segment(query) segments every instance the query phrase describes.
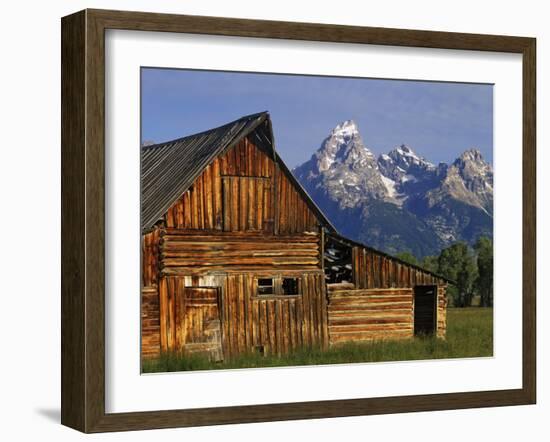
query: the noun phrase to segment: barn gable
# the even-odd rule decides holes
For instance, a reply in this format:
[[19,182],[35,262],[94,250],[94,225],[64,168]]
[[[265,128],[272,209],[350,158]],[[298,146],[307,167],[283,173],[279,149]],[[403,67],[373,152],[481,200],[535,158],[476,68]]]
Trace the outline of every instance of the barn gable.
[[[264,218],[257,220],[256,229],[261,230],[271,222],[276,227],[280,226],[282,232],[293,233],[314,223],[319,224],[331,231],[335,231],[334,227],[315,204],[276,153],[269,116],[267,112],[247,116],[226,125],[204,132],[164,143],[142,148],[141,179],[142,198],[141,205],[141,217],[142,231],[147,232],[160,220],[164,218],[169,227],[222,230],[224,225],[231,231],[247,230],[253,218],[250,201],[255,202],[262,198],[261,207],[265,207],[265,211],[256,215]],[[295,219],[285,217],[286,210],[278,210],[277,201],[265,201],[264,198],[270,198],[271,191],[278,195],[287,192],[281,203],[295,205],[285,208],[304,212]],[[240,213],[237,225],[227,225],[233,219],[227,216],[224,223],[223,208],[232,204],[240,209],[247,205],[246,213]]]

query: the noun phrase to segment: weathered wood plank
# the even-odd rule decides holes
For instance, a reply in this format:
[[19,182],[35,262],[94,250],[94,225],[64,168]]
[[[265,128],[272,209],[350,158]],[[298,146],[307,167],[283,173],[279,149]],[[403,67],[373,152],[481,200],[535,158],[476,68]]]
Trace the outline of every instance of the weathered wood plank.
[[260,180],[256,182],[256,227],[255,225],[256,230],[262,231],[264,228],[264,207],[263,194],[264,182]]
[[238,291],[238,298],[237,302],[238,310],[238,346],[239,352],[246,352],[246,313],[244,301],[245,297],[244,291],[245,287],[244,280],[244,275],[238,275],[236,279],[237,279]]
[[266,301],[267,313],[267,317],[269,340],[269,346],[271,354],[277,354],[278,350],[277,346],[276,335],[275,301],[273,300]]
[[214,228],[217,230],[222,230],[223,226],[223,204],[222,185],[220,173],[220,159],[215,159],[212,166],[212,174],[213,196],[213,214]]
[[283,351],[285,354],[291,351],[290,323],[290,299],[281,300],[282,317],[283,335]]
[[245,323],[245,339],[247,351],[251,351],[254,345],[253,340],[253,333],[254,323],[252,303],[251,299],[250,299],[253,294],[252,289],[252,284],[253,278],[248,275],[243,275],[244,297]]
[[347,306],[342,306],[338,308],[332,306],[327,309],[332,318],[341,317],[350,317],[356,314],[362,315],[367,314],[372,317],[383,316],[388,316],[388,310],[391,310],[391,314],[410,314],[412,307],[410,303],[403,303],[403,306],[396,306],[392,305],[381,308],[377,306],[375,308],[363,305],[354,305],[352,309]]
[[319,333],[319,325],[321,319],[319,315],[319,298],[320,294],[317,289],[316,278],[311,275],[307,275],[309,289],[310,291],[310,306],[311,318],[312,340],[314,345],[318,345],[321,341],[321,337]]
[[167,267],[202,266],[202,267],[238,264],[245,265],[257,265],[284,266],[296,265],[313,266],[317,267],[319,263],[317,256],[309,257],[306,256],[302,257],[298,256],[290,257],[281,256],[261,257],[233,257],[220,256],[222,257],[210,256],[212,257],[197,258],[193,259],[189,258],[182,259],[174,258],[167,258],[162,261],[161,268]]
[[238,209],[239,223],[239,230],[244,231],[249,230],[248,219],[248,180],[244,179],[237,179],[239,187],[239,205]]
[[228,302],[228,320],[229,342],[231,355],[235,355],[238,354],[238,333],[235,324],[238,324],[237,308],[236,304],[238,297],[237,275],[232,275],[227,277],[228,283],[228,292],[226,298]]
[[296,343],[297,347],[301,347],[305,345],[304,343],[302,323],[303,323],[303,301],[302,297],[296,298],[295,306],[296,328],[295,333]]
[[277,353],[280,357],[280,355],[284,354],[284,333],[283,310],[283,302],[279,299],[275,299],[275,321],[276,327],[275,334],[277,346]]
[[399,331],[388,332],[342,332],[331,335],[331,344],[336,344],[348,342],[352,341],[357,342],[362,341],[385,340],[399,339],[412,338],[413,336],[412,332],[408,330]]
[[295,350],[298,346],[298,342],[296,334],[297,325],[296,308],[296,299],[291,299],[288,304],[289,306],[289,346],[290,350]]
[[329,326],[338,325],[358,325],[381,324],[409,324],[411,323],[409,315],[391,315],[384,317],[379,316],[375,317],[368,315],[359,316],[359,315],[348,317],[333,317],[332,314],[329,320]]
[[204,229],[213,229],[215,225],[214,218],[214,201],[213,188],[212,165],[209,165],[204,172],[204,190],[203,194],[205,211],[205,220]]
[[256,214],[256,207],[257,203],[256,196],[256,188],[257,184],[256,180],[248,180],[247,184],[248,184],[247,194],[248,196],[247,219],[248,229],[257,229]]
[[262,301],[258,301],[260,321],[260,344],[265,346],[264,351],[269,352],[270,341],[268,320],[267,305],[267,301],[263,300]]
[[239,180],[235,177],[230,178],[231,186],[231,205],[230,209],[231,223],[231,231],[239,230],[239,204],[240,200],[239,195]]

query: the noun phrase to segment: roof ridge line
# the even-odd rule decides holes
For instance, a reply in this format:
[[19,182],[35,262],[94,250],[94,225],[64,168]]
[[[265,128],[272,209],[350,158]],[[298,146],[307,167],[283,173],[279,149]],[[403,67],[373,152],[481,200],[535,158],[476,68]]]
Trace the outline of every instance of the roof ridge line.
[[213,128],[208,129],[181,137],[163,142],[141,147],[141,151],[144,151],[160,147],[163,147],[170,144],[175,144],[179,142],[183,141],[189,138],[196,137],[221,129],[227,126],[233,126],[238,122],[244,120],[251,120],[263,115],[269,115],[269,111],[264,111],[252,114],[243,116],[232,121]]

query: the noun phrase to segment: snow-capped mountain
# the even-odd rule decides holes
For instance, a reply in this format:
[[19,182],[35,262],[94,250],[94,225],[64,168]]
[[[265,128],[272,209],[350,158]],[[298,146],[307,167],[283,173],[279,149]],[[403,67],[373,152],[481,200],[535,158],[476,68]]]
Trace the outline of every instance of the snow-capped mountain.
[[331,200],[337,202],[340,209],[354,208],[371,198],[382,199],[389,197],[389,191],[379,170],[377,159],[365,145],[354,121],[349,119],[336,126],[322,143],[320,147],[308,161],[294,171],[300,181],[309,183],[309,187],[322,188]]
[[355,122],[349,119],[336,126],[308,161],[294,169],[293,173],[340,231],[353,238],[392,253],[407,250],[419,256],[436,253],[443,247],[457,240],[464,240],[472,243],[481,235],[492,236],[493,175],[491,167],[476,149],[467,150],[450,165],[442,163],[437,166],[415,153],[411,147],[403,144],[376,158],[365,144]]
[[367,203],[371,200],[382,200],[400,204],[402,196],[397,190],[397,183],[388,175],[381,172],[379,162],[375,156],[364,143],[356,124],[353,120],[347,120],[336,126],[309,160],[294,170],[296,177],[303,183],[307,183],[307,188],[320,190],[326,193],[328,198],[337,203],[340,209],[347,209],[354,208]]

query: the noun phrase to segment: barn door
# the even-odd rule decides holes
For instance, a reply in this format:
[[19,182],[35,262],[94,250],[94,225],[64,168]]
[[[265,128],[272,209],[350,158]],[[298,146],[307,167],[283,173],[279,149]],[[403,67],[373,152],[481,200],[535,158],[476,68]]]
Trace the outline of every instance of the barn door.
[[178,342],[178,348],[182,349],[184,353],[199,353],[208,355],[210,359],[217,361],[222,360],[223,356],[221,344],[221,329],[218,298],[218,288],[212,288],[184,287],[181,296],[181,308],[183,306],[182,331],[178,338],[183,342]]
[[437,286],[414,286],[414,332],[415,336],[421,335],[430,336],[434,334],[436,330],[436,300]]

